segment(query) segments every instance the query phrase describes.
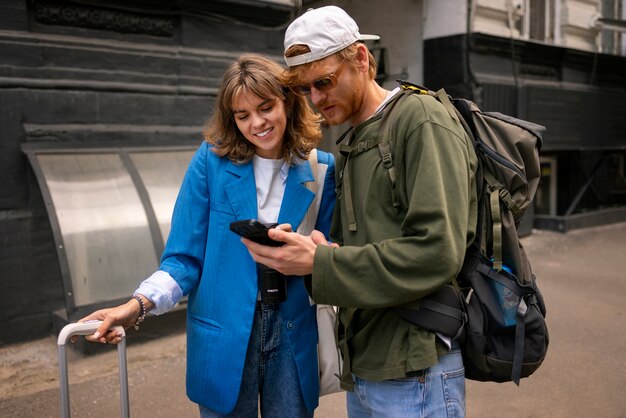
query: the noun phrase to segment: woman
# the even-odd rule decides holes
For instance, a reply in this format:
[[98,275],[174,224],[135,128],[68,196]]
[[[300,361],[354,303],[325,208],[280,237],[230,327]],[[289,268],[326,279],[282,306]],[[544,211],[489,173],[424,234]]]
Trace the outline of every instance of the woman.
[[[290,224],[295,230],[304,218],[315,195],[304,184],[315,180],[307,156],[321,138],[318,116],[310,109],[306,100],[285,88],[282,66],[254,53],[240,57],[226,69],[217,100],[217,108],[205,132],[205,140],[191,161],[174,208],[171,230],[159,270],[141,284],[129,302],[114,308],[97,311],[82,320],[98,319],[105,321],[89,340],[101,342],[118,343],[122,337],[110,329],[113,325],[138,326],[145,312],[160,314],[167,311],[184,295],[188,295],[187,330],[187,394],[191,400],[200,404],[201,417],[257,417],[260,394],[261,414],[265,417],[310,417],[318,404],[317,334],[315,306],[311,304],[301,277],[287,276],[287,299],[281,303],[263,303],[260,299],[256,266],[239,236],[228,229],[231,222],[255,218],[265,223]],[[331,154],[317,151],[317,184],[321,199],[315,228],[327,235],[334,204],[334,160]]]

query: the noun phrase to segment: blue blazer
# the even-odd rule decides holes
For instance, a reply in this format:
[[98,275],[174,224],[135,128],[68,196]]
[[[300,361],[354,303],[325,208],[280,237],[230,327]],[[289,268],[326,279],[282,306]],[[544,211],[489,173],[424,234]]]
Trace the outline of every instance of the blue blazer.
[[[237,402],[258,293],[256,265],[238,236],[229,229],[230,222],[257,218],[257,195],[252,163],[236,164],[226,158],[219,158],[205,141],[199,148],[189,165],[174,208],[171,230],[161,262],[160,270],[168,272],[188,297],[187,320],[187,395],[193,401],[221,413],[230,413]],[[308,408],[312,411],[318,405],[319,391],[317,352],[316,307],[310,305],[303,278],[288,278],[287,300],[281,304],[281,316],[287,324],[286,330],[297,366],[303,396]],[[308,160],[290,167],[278,219],[278,223],[290,223],[294,231],[303,219],[315,194],[303,184],[314,179]],[[334,160],[332,154],[318,151],[319,170],[327,167],[316,228],[328,236],[335,199]]]

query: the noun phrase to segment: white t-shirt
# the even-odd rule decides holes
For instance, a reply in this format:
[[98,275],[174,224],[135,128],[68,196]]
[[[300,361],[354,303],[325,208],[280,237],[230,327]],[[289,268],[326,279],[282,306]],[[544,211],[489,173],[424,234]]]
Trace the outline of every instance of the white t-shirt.
[[258,216],[258,220],[263,223],[273,223],[277,222],[278,217],[284,193],[286,180],[288,172],[288,166],[283,159],[267,159],[254,155],[252,161],[256,185]]

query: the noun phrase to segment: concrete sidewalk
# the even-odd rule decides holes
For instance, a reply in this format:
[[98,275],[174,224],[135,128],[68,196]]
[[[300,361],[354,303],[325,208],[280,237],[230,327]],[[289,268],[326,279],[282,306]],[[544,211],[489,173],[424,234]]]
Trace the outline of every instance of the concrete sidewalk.
[[[522,380],[520,388],[511,383],[498,384],[467,381],[467,409],[469,418],[546,417],[626,417],[626,396],[622,393],[626,383],[626,330],[623,298],[626,294],[626,223],[574,231],[566,234],[538,231],[523,239],[546,301],[551,342],[547,358],[543,365],[533,376]],[[138,418],[198,417],[197,407],[186,398],[184,389],[185,345],[184,331],[163,336],[152,335],[147,342],[132,344],[128,347],[128,358],[131,416]],[[56,354],[56,338],[51,337],[27,343],[0,347],[0,417],[59,417],[58,373]],[[106,353],[85,357],[70,352],[70,372],[72,417],[119,417],[116,352],[111,346]],[[315,417],[327,418],[346,417],[344,394],[323,397]]]

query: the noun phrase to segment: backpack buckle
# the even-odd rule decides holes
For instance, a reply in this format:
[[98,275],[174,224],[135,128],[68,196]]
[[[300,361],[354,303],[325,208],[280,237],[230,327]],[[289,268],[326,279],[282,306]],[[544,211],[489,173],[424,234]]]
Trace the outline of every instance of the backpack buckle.
[[502,187],[499,192],[500,197],[507,207],[511,212],[516,220],[522,216],[522,213],[519,207],[508,190]]
[[388,169],[392,167],[393,167],[393,158],[390,151],[389,143],[384,142],[379,144],[379,149],[384,167]]
[[382,155],[382,161],[385,168],[389,168],[393,166],[393,162],[392,157],[390,153],[387,153]]
[[511,195],[509,191],[507,189],[503,188],[502,187],[499,191],[500,198],[505,202],[507,203],[513,200]]

